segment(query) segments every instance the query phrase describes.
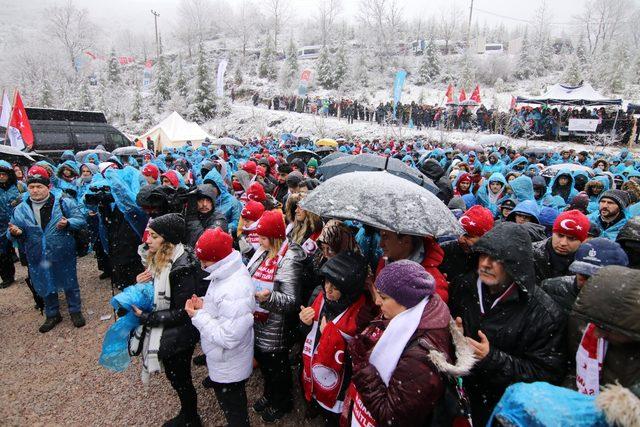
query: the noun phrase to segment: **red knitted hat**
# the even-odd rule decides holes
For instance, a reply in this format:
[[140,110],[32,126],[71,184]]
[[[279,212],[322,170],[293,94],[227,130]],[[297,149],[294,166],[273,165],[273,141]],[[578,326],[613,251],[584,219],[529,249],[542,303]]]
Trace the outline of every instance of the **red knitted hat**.
[[283,239],[287,236],[285,232],[286,228],[282,213],[277,211],[265,211],[258,222],[256,229],[256,234],[270,238],[279,239]]
[[266,200],[266,195],[263,186],[257,182],[253,182],[249,187],[246,193],[248,198],[258,202],[262,202]]
[[173,187],[177,188],[180,186],[180,182],[176,171],[172,170],[170,170],[160,176],[163,178],[167,178]]
[[142,171],[142,175],[149,177],[151,177],[157,180],[159,176],[159,170],[157,166],[153,164],[149,163],[143,167]]
[[553,232],[572,236],[582,241],[586,241],[590,227],[590,220],[581,212],[575,209],[570,211],[562,212],[556,219],[553,226]]
[[242,219],[247,219],[253,221],[258,221],[261,217],[265,211],[264,205],[256,201],[249,200],[244,207],[241,213]]
[[233,250],[233,238],[219,227],[212,229],[207,229],[200,237],[196,243],[195,248],[195,254],[199,260],[212,262],[217,262],[228,256]]
[[460,218],[459,221],[468,235],[474,237],[482,237],[487,232],[493,228],[494,224],[494,219],[490,210],[479,205],[476,205],[467,210]]
[[242,165],[242,170],[243,170],[252,175],[255,175],[257,166],[255,162],[253,161],[247,161],[246,163]]
[[36,183],[48,186],[50,185],[50,175],[48,171],[42,166],[34,165],[28,170],[27,175],[27,184]]
[[264,166],[258,165],[256,168],[256,172],[257,176],[259,176],[265,178],[266,174],[266,169]]

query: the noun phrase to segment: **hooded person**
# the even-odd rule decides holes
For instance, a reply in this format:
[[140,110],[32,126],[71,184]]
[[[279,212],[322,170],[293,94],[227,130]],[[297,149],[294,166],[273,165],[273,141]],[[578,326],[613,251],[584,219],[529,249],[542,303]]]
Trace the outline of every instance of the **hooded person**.
[[589,176],[585,171],[581,170],[576,170],[573,174],[574,182],[573,186],[578,192],[586,190],[585,189],[586,184],[589,180]]
[[507,198],[500,203],[499,208],[498,220],[502,221],[506,221],[506,219],[511,212],[515,207],[516,206],[516,202],[512,199],[511,198]]
[[[0,289],[6,288],[15,282],[14,248],[8,237],[7,230],[15,208],[21,203],[23,191],[20,191],[14,169],[8,162],[0,159],[0,277],[2,281],[0,284]],[[23,187],[21,182],[20,187]]]
[[318,167],[318,160],[312,157],[307,163],[306,174],[306,176],[310,178],[314,178],[316,176],[316,172]]
[[463,375],[469,372],[474,362],[470,348],[456,327],[451,327],[449,310],[436,293],[433,277],[418,264],[409,260],[402,260],[385,266],[376,279],[376,303],[381,309],[381,313],[365,330],[350,341],[348,351],[352,361],[353,371],[352,382],[343,416],[347,416],[345,424],[355,426],[382,426],[393,425],[412,426],[429,425],[432,421],[437,425],[446,425],[434,418],[434,409],[441,401],[449,377]]
[[513,193],[513,197],[517,203],[527,200],[536,201],[534,192],[533,183],[530,177],[522,175],[510,181],[508,181],[509,187]]
[[621,190],[614,189],[606,191],[602,194],[599,200],[599,209],[589,215],[589,219],[598,225],[603,231],[602,236],[615,241],[618,233],[625,224],[627,220],[627,209],[629,202],[629,194]]
[[546,193],[547,195],[547,184],[543,176],[537,175],[531,178],[533,186],[534,193],[534,197],[536,201],[540,207],[544,204]]
[[627,254],[629,259],[629,268],[640,269],[640,216],[636,216],[628,220],[624,226],[621,229],[617,236],[616,240]]
[[418,169],[435,183],[439,190],[436,195],[443,203],[447,204],[453,196],[453,191],[451,183],[447,177],[444,169],[435,159],[427,159],[425,162],[419,165]]
[[202,184],[197,187],[195,195],[189,202],[186,214],[186,236],[184,240],[186,244],[193,248],[200,237],[207,229],[221,228],[227,230],[227,223],[226,218],[222,213],[217,211],[215,205],[216,197],[216,193],[212,185]]
[[489,177],[486,183],[480,188],[476,194],[476,199],[480,205],[490,210],[495,217],[497,217],[499,209],[499,205],[508,197],[507,192],[507,182],[504,176],[500,173],[496,172]]
[[618,384],[624,387],[637,387],[640,382],[640,361],[637,356],[640,352],[640,271],[621,266],[611,265],[598,270],[581,290],[574,304],[570,321],[569,343],[571,356],[575,358],[575,382],[571,385],[583,394],[596,395],[600,392],[602,386]]
[[552,196],[561,196],[567,205],[578,192],[574,187],[574,179],[570,170],[565,168],[560,170],[552,179],[549,184],[548,194]]
[[519,202],[506,218],[506,221],[513,222],[518,224],[522,224],[526,222],[532,222],[539,225],[539,210],[538,206],[536,202],[531,200],[525,200],[520,202]]
[[576,252],[573,263],[569,267],[569,271],[573,275],[561,276],[544,280],[541,285],[543,290],[562,308],[566,315],[568,316],[580,291],[587,283],[588,279],[600,269],[608,265],[614,265],[627,266],[629,261],[626,254],[619,244],[604,238],[593,238],[582,243]]
[[488,157],[488,163],[482,166],[482,175],[485,177],[489,177],[497,173],[503,174],[505,167],[504,162],[500,158],[500,153],[495,151],[490,153]]
[[599,200],[603,193],[609,189],[609,181],[607,177],[603,176],[597,176],[592,180],[587,182],[584,190],[587,195],[589,199],[588,207],[587,209],[589,214],[590,214],[598,210],[599,204]]
[[242,203],[234,197],[229,192],[220,173],[214,167],[205,177],[202,183],[213,185],[217,195],[215,201],[215,209],[224,215],[227,221],[228,232],[234,235],[236,232],[242,209]]
[[227,424],[231,426],[249,426],[245,385],[253,370],[253,313],[255,308],[254,289],[250,274],[242,262],[242,258],[239,252],[233,249],[233,238],[219,227],[205,230],[195,245],[195,253],[207,275],[209,284],[204,298],[194,297],[186,301],[185,309],[193,325],[199,330],[201,346],[207,358],[208,375],[205,381],[207,386],[213,388],[226,419]]
[[[366,261],[359,253],[343,251],[327,260],[320,269],[320,274],[323,279],[322,291],[310,300],[308,307],[302,307],[299,314],[302,335],[306,337],[303,348],[302,359],[303,368],[301,378],[305,399],[309,406],[308,414],[314,413],[313,409],[320,409],[327,420],[336,423],[342,411],[344,398],[350,379],[351,372],[346,366],[347,344],[358,332],[358,320],[361,309],[366,305],[365,290],[365,282],[368,271]],[[328,378],[323,373],[322,368],[334,372],[335,376]],[[341,356],[346,359],[340,361]]]
[[71,319],[75,327],[82,327],[86,323],[81,311],[81,299],[77,275],[76,250],[75,238],[72,233],[86,227],[86,221],[74,199],[53,195],[50,190],[50,175],[44,168],[36,165],[30,168],[27,175],[27,182],[29,197],[16,207],[8,224],[8,232],[12,240],[16,240],[27,260],[29,278],[38,295],[44,299],[45,323],[38,329],[42,333],[50,332],[62,319],[59,308],[58,291],[64,290]]
[[469,375],[464,378],[464,385],[471,404],[474,425],[485,425],[495,405],[509,385],[519,382],[545,381],[554,383],[561,379],[565,369],[564,346],[565,327],[560,310],[551,299],[536,285],[534,265],[531,248],[531,241],[527,232],[517,224],[503,222],[484,235],[472,248],[477,257],[477,270],[458,277],[453,281],[451,298],[449,304],[451,313],[471,344],[478,361]]
[[59,166],[56,171],[56,176],[58,179],[58,188],[63,191],[61,192],[66,196],[74,199],[77,203],[81,203],[79,200],[79,189],[77,183],[77,179],[79,178],[80,174],[79,164],[74,160],[67,160]]
[[454,183],[454,196],[459,196],[461,197],[465,195],[470,193],[472,188],[472,179],[470,173],[464,172],[459,175]]
[[576,210],[562,212],[556,219],[553,226],[553,233],[551,237],[542,241],[533,244],[533,254],[535,262],[535,270],[537,283],[541,283],[545,279],[567,275],[569,271],[569,267],[574,260],[575,254],[582,242],[587,239],[590,226],[589,219],[583,214]]

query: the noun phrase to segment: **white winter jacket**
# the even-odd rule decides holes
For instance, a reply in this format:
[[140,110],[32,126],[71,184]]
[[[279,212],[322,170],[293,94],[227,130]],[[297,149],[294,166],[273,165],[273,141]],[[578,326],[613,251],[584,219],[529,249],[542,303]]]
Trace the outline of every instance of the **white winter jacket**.
[[252,373],[254,339],[253,324],[254,320],[253,313],[255,309],[254,287],[249,272],[242,262],[240,253],[234,250],[230,255],[208,268],[210,284],[204,297],[204,305],[191,320],[200,333],[202,348],[206,356],[209,375],[212,381],[220,383],[231,383],[247,379]]

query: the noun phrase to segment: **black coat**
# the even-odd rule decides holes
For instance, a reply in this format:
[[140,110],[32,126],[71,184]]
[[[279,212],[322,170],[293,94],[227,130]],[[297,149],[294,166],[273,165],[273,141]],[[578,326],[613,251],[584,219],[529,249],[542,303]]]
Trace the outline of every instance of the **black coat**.
[[571,274],[568,269],[570,264],[573,262],[575,254],[572,254],[564,256],[556,254],[553,249],[551,237],[545,240],[533,243],[532,248],[535,266],[536,283],[541,284],[543,280],[551,278],[563,276]]
[[446,177],[444,168],[434,159],[429,159],[419,166],[420,171],[433,181],[439,189],[437,196],[446,206],[453,196],[453,189],[450,180]]
[[226,218],[223,213],[216,211],[215,209],[205,215],[199,214],[187,218],[186,227],[186,234],[185,243],[191,247],[195,247],[196,242],[206,229],[213,229],[219,227],[226,232],[228,226]]
[[449,299],[452,317],[462,317],[465,334],[479,341],[478,330],[482,330],[490,344],[489,354],[475,365],[472,373],[463,380],[471,400],[474,425],[485,425],[494,407],[507,387],[513,383],[541,381],[557,383],[562,379],[565,368],[565,324],[560,308],[535,283],[535,279],[530,238],[525,230],[513,223],[503,223],[491,230],[473,246],[474,252],[487,254],[501,261],[517,286],[517,290],[490,309],[485,305],[486,314],[481,315],[477,285],[478,276],[476,272],[469,273],[454,280]]
[[547,279],[543,281],[541,287],[554,301],[563,311],[565,315],[569,315],[580,290],[578,287],[574,276],[561,276],[558,277]]
[[162,359],[190,349],[200,340],[198,330],[193,326],[189,317],[184,309],[186,301],[194,294],[202,297],[206,291],[202,285],[202,270],[198,261],[191,249],[185,247],[185,253],[173,263],[169,277],[171,292],[170,309],[154,311],[145,315],[142,320],[146,326],[154,327],[164,325],[158,356]]
[[458,240],[452,240],[440,244],[440,245],[444,252],[444,259],[439,268],[441,272],[445,275],[450,283],[457,277],[468,273],[477,269],[477,257],[472,253],[468,253],[464,251]]

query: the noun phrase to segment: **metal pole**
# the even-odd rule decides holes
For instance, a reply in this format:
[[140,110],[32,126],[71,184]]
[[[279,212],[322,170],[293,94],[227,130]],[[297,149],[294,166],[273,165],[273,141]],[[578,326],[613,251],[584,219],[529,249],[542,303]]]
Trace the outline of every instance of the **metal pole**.
[[470,31],[471,27],[472,19],[473,6],[474,0],[471,0],[470,9],[469,19],[468,23],[467,36],[467,43],[469,47],[470,39]]
[[160,54],[159,43],[158,31],[157,20],[160,15],[160,14],[153,10],[151,10],[151,12],[154,16],[155,27],[155,31],[156,47],[157,55],[156,59],[158,59]]

